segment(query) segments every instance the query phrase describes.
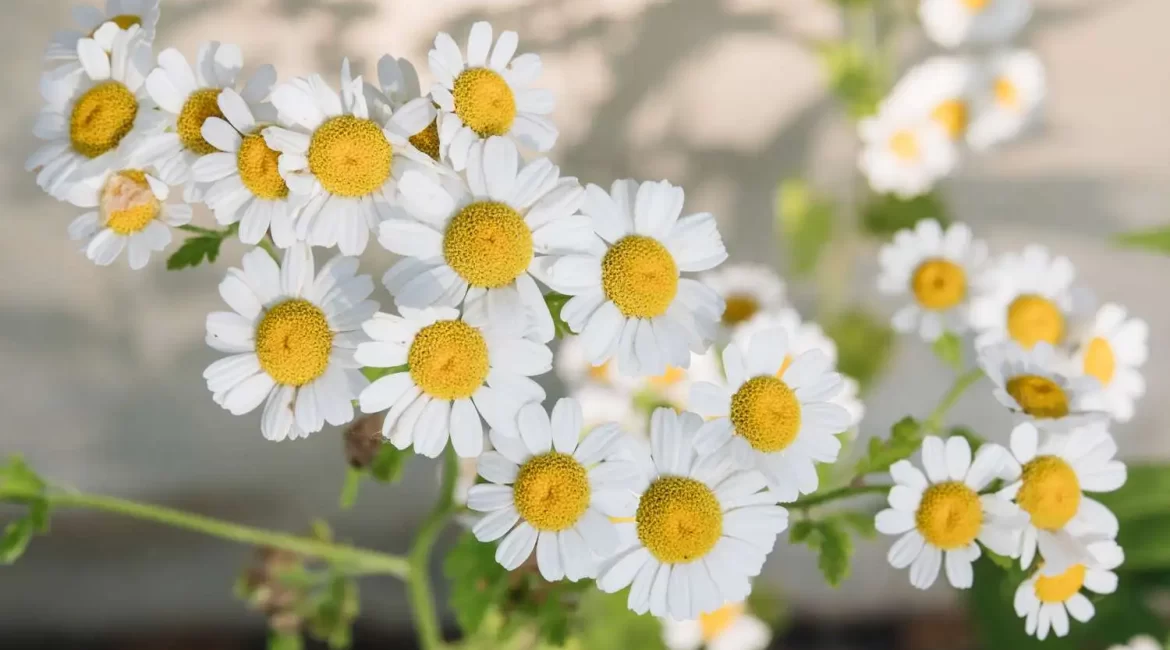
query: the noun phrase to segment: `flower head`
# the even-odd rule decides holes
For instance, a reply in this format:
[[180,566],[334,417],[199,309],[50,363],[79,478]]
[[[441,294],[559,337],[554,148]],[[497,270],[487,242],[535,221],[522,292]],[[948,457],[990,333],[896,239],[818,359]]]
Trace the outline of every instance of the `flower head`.
[[701,275],[700,281],[720,295],[726,304],[721,320],[724,327],[731,331],[749,322],[759,313],[776,310],[784,306],[786,288],[783,280],[768,266],[757,264],[731,264]]
[[1148,327],[1145,321],[1139,318],[1128,316],[1125,309],[1109,302],[1100,308],[1089,326],[1078,334],[1078,344],[1069,369],[1070,375],[1083,374],[1094,378],[1101,384],[1101,391],[1086,398],[1086,408],[1105,411],[1118,421],[1125,422],[1133,418],[1134,404],[1145,392],[1145,382],[1140,370],[1148,356],[1147,340]]
[[72,12],[77,28],[58,31],[53,36],[45,52],[45,60],[52,63],[58,62],[79,63],[77,44],[82,38],[93,38],[100,28],[109,23],[124,30],[136,25],[141,29],[144,41],[148,45],[153,42],[160,13],[160,0],[106,0],[105,10],[88,5],[75,5]]
[[1017,615],[1025,620],[1025,632],[1043,641],[1051,630],[1057,637],[1067,636],[1070,626],[1069,617],[1086,624],[1095,615],[1095,608],[1091,600],[1083,594],[1083,590],[1102,595],[1114,593],[1118,584],[1118,577],[1114,570],[1124,562],[1124,554],[1120,546],[1110,540],[1093,544],[1093,560],[1072,565],[1056,574],[1048,574],[1038,571],[1018,586],[1014,599],[1014,607]]
[[726,604],[713,612],[702,614],[695,620],[677,620],[667,617],[662,619],[664,643],[670,650],[766,650],[772,640],[772,631],[766,623],[750,613],[745,602],[735,602]]
[[961,142],[967,133],[972,118],[977,76],[976,66],[966,58],[939,56],[927,60],[914,66],[899,80],[883,103],[883,111],[910,119],[934,124],[942,128],[951,141]]
[[999,402],[1022,418],[1046,430],[1061,431],[1089,422],[1105,418],[1105,414],[1091,409],[1101,401],[1099,382],[1092,376],[1068,376],[1063,371],[1067,364],[1052,346],[1042,342],[1027,350],[1012,341],[982,348],[978,353],[978,362],[994,385],[994,395]]
[[968,43],[993,43],[1007,41],[1029,20],[1032,10],[1031,0],[923,0],[919,5],[919,17],[928,36],[941,46],[952,48]]
[[957,151],[946,129],[933,121],[924,119],[913,111],[900,111],[883,103],[876,116],[863,119],[859,124],[859,132],[863,145],[858,162],[872,189],[877,192],[894,194],[902,198],[911,198],[929,192],[937,181],[951,173],[957,163]]
[[1015,137],[1035,121],[1039,114],[1046,94],[1046,81],[1043,63],[1035,53],[1025,50],[1011,50],[998,53],[992,56],[981,72],[979,91],[975,104],[975,117],[968,132],[968,141],[974,149],[983,150]]

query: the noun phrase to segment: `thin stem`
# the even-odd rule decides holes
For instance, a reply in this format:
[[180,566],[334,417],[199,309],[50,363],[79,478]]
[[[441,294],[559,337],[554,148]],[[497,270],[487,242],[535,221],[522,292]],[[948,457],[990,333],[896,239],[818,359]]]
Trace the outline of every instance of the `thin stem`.
[[430,581],[429,564],[434,543],[454,510],[454,490],[459,471],[458,460],[452,449],[448,449],[444,457],[442,481],[438,500],[418,531],[408,556],[410,576],[407,582],[415,625],[422,650],[438,650],[444,647],[440,623]]
[[965,391],[983,376],[982,370],[976,367],[957,377],[954,383],[924,423],[924,427],[927,431],[938,432],[948,411],[954,406]]
[[257,245],[265,250],[273,260],[280,264],[281,260],[281,256],[276,249],[274,244],[271,239],[271,236],[266,234],[266,236],[260,240]]
[[852,485],[805,497],[784,505],[790,509],[807,509],[813,506],[866,494],[883,493],[890,489],[891,485]]

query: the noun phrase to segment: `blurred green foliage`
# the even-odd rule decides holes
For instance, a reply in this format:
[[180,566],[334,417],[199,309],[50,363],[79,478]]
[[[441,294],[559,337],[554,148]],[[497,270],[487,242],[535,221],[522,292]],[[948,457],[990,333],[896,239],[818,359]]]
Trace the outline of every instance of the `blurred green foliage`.
[[11,456],[0,468],[0,498],[10,498],[24,503],[27,507],[25,514],[6,524],[0,534],[0,564],[12,564],[23,555],[35,535],[47,533],[49,529],[50,505],[45,496],[46,484],[27,464],[21,456]]
[[887,238],[900,230],[914,227],[918,221],[925,219],[935,219],[945,229],[951,222],[945,203],[937,190],[911,199],[904,199],[892,194],[870,194],[861,209],[861,220],[864,231],[881,238]]
[[857,476],[863,476],[870,473],[886,471],[893,463],[907,458],[915,452],[921,444],[925,433],[920,423],[912,417],[907,416],[893,425],[890,436],[884,440],[875,437],[870,439],[866,456],[859,461],[855,470]]
[[782,245],[787,249],[791,274],[798,276],[807,275],[815,269],[825,247],[832,237],[835,207],[831,200],[815,192],[803,179],[789,179],[782,182],[777,190],[775,212],[778,229],[783,239]]
[[1124,247],[1135,248],[1165,254],[1170,254],[1170,227],[1160,227],[1151,229],[1121,234],[1115,237],[1115,242]]
[[935,355],[945,364],[952,369],[957,371],[962,368],[963,358],[963,342],[962,338],[951,332],[946,332],[933,342],[932,349]]
[[[830,90],[841,102],[849,116],[854,119],[859,119],[875,114],[884,95],[887,82],[877,61],[856,43],[840,41],[822,44],[818,49],[826,74]],[[861,4],[866,0],[837,0],[842,4],[856,5]]]
[[894,351],[895,335],[886,322],[865,311],[855,309],[843,313],[829,321],[825,327],[826,334],[836,343],[838,350],[838,370],[858,381],[862,393],[870,387],[887,365]]

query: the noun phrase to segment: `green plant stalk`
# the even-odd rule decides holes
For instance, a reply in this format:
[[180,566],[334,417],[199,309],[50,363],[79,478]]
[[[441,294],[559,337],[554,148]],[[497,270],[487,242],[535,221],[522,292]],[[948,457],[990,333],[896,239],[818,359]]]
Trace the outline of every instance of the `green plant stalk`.
[[444,456],[442,480],[438,500],[418,531],[408,555],[410,569],[407,583],[415,627],[422,650],[438,650],[444,647],[440,622],[431,586],[429,567],[433,546],[454,510],[454,490],[459,471],[458,460],[452,448],[448,448]]
[[924,428],[928,431],[936,433],[940,431],[946,415],[968,388],[985,375],[980,368],[976,367],[957,377],[954,383],[925,421]]
[[796,500],[787,504],[780,504],[791,510],[798,509],[803,510],[834,501],[846,499],[867,494],[885,493],[893,486],[887,485],[852,485],[820,493],[816,493]]

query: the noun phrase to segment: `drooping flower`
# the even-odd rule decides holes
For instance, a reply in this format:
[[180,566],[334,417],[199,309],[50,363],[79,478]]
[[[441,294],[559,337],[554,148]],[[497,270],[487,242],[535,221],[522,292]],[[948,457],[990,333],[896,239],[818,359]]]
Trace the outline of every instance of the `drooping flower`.
[[[1095,615],[1095,608],[1091,600],[1082,593],[1082,589],[1097,594],[1112,594],[1118,586],[1118,575],[1113,571],[1124,562],[1124,554],[1120,546],[1110,540],[1093,543],[1092,554],[1095,559],[1086,563],[1075,564],[1057,574],[1047,574],[1041,570],[1035,573],[1017,587],[1014,599],[1014,607],[1017,615],[1025,620],[1025,632],[1043,641],[1051,630],[1057,637],[1065,637],[1069,632],[1070,626],[1069,617],[1086,624]],[[1161,644],[1154,644],[1154,648],[1161,650]]]

